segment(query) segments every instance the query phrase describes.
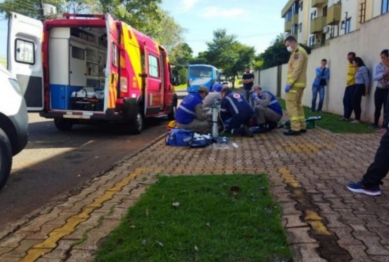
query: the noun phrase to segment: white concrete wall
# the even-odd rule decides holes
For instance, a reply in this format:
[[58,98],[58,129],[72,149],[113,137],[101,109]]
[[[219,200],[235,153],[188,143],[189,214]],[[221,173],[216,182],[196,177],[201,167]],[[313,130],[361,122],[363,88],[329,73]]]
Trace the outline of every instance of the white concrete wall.
[[256,85],[260,83],[260,71],[255,71],[253,72],[254,76],[254,85]]
[[[324,106],[323,110],[329,112],[341,115],[343,114],[343,103],[342,101],[345,89],[347,70],[347,53],[353,51],[363,59],[371,74],[373,74],[373,69],[376,63],[380,62],[380,52],[384,49],[389,49],[389,34],[382,34],[382,28],[386,28],[389,23],[389,13],[384,15],[374,18],[364,23],[361,29],[339,37],[332,39],[330,45],[313,50],[309,57],[307,75],[307,87],[304,93],[303,104],[310,107],[312,96],[312,85],[315,75],[315,68],[319,66],[321,59],[326,58],[330,69],[331,75],[325,98]],[[362,98],[362,120],[372,122],[374,117],[374,97],[375,83],[372,82],[368,97]],[[261,72],[261,84],[265,87],[275,85],[270,81],[276,81],[277,71],[275,67]],[[282,99],[284,95],[283,89],[286,84],[286,76],[287,64],[282,65],[282,79],[281,83],[282,93]],[[267,78],[262,78],[263,74]]]
[[277,67],[273,67],[265,70],[261,70],[260,73],[260,84],[262,88],[270,91],[274,94],[276,95],[277,93]]
[[382,0],[371,0],[372,2],[372,16],[373,18],[378,16],[381,15],[382,5]]

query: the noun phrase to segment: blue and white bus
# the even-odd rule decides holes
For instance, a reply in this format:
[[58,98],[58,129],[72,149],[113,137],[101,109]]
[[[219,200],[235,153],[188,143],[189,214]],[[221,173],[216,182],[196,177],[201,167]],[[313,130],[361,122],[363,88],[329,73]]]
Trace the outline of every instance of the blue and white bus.
[[206,86],[210,91],[212,90],[212,86],[217,83],[220,83],[220,71],[215,67],[211,65],[201,64],[192,64],[194,65],[189,65],[188,70],[188,76],[187,89],[188,93],[197,92],[199,87],[202,86]]

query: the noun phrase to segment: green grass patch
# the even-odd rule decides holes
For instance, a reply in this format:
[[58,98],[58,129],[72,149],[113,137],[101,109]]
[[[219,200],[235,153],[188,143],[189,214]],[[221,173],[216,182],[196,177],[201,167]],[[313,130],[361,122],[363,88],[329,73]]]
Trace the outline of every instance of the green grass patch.
[[159,262],[204,261],[221,261],[225,262],[234,261],[291,261],[292,257],[279,217],[281,211],[269,195],[266,175],[221,175],[219,176],[197,176],[159,177],[159,183],[151,186],[134,207],[130,208],[121,225],[111,233],[109,237],[97,254],[95,262],[119,262],[136,261]]
[[[374,129],[369,128],[370,124],[366,123],[353,124],[347,121],[340,121],[339,119],[341,116],[330,113],[323,112],[319,114],[311,112],[309,107],[304,106],[305,117],[307,118],[311,116],[315,116],[319,115],[322,116],[322,119],[315,122],[316,126],[329,130],[336,133],[355,133],[359,134],[368,133],[373,133]],[[281,106],[284,110],[286,109],[285,104],[285,99],[278,99]]]
[[175,90],[178,91],[186,91],[187,89],[187,84],[185,83],[186,84],[177,85],[179,86],[174,86]]

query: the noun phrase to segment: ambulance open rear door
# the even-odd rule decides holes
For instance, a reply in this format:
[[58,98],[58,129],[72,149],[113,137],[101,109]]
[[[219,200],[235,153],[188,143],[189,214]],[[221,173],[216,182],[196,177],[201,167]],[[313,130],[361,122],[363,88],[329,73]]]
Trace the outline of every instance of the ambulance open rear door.
[[8,51],[7,58],[8,70],[15,75],[23,92],[27,107],[29,111],[38,111],[43,110],[44,104],[42,57],[42,46],[43,24],[41,21],[15,13],[10,13],[8,29]]

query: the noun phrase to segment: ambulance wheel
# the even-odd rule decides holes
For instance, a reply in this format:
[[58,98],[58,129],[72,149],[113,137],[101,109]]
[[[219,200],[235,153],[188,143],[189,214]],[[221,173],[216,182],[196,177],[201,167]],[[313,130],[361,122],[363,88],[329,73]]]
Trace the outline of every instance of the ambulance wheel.
[[72,129],[73,123],[72,121],[68,119],[58,118],[54,118],[54,123],[57,129],[61,131],[68,131]]
[[168,115],[168,120],[171,121],[171,120],[175,120],[177,107],[177,95],[175,94],[173,98],[172,109],[170,113]]
[[8,179],[11,169],[12,163],[12,152],[10,140],[3,130],[0,127],[0,190],[3,188],[5,184]]
[[139,134],[143,131],[144,119],[143,114],[142,116],[141,110],[138,109],[138,111],[134,119],[130,120],[129,126],[129,130],[131,134]]

